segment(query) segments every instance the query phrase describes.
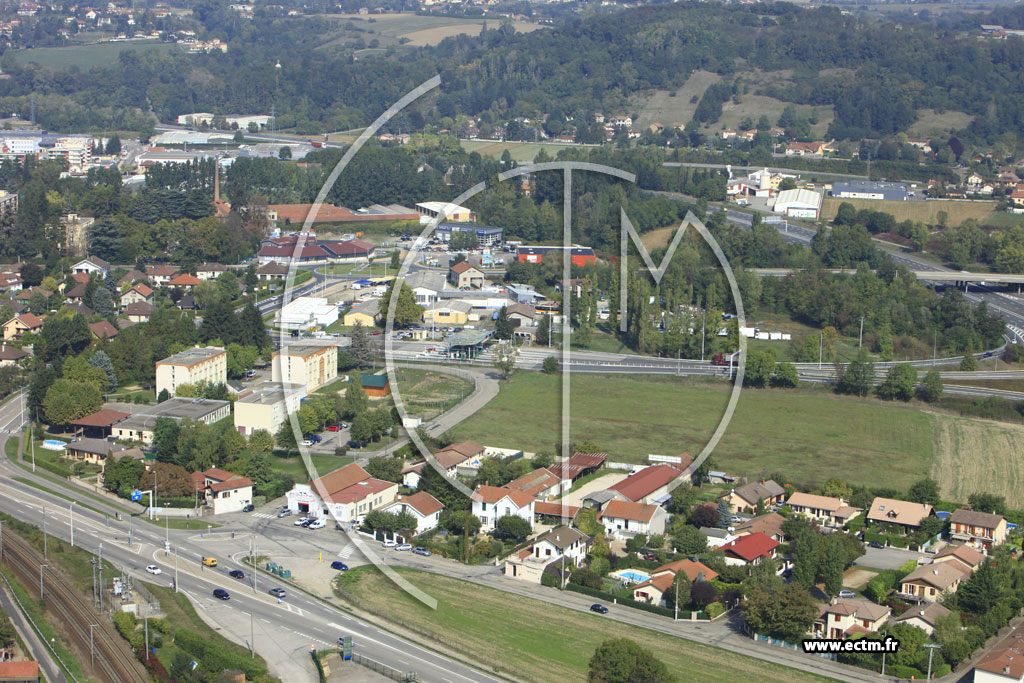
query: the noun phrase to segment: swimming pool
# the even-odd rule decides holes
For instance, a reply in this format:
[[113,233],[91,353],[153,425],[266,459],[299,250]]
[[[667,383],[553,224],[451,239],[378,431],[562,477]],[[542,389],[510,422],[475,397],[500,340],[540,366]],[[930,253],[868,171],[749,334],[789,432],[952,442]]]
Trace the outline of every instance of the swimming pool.
[[610,576],[626,583],[641,583],[650,579],[650,575],[641,571],[633,569],[629,569],[625,570],[621,570],[613,573]]
[[58,440],[44,440],[42,444],[42,448],[49,450],[65,450],[67,445],[65,442]]

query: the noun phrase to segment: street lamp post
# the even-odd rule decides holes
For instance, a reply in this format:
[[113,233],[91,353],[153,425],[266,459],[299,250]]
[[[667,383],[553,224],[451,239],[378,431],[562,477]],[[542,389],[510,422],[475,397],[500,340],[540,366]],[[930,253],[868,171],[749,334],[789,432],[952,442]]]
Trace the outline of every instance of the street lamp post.
[[72,501],[69,505],[69,513],[70,535],[70,541],[71,547],[74,547],[74,537],[73,514],[73,507],[77,501]]
[[932,664],[932,660],[935,649],[941,649],[941,645],[933,644],[925,644],[922,646],[929,649],[929,656],[928,671],[926,681],[931,681]]

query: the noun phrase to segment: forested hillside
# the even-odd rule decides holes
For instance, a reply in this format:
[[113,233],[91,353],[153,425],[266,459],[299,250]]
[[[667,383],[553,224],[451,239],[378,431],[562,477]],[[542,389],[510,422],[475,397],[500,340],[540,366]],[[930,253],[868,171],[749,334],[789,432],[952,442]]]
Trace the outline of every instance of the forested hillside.
[[[795,80],[762,93],[797,103],[834,106],[836,118],[829,133],[840,138],[886,135],[907,129],[921,109],[964,111],[976,118],[965,133],[978,142],[991,142],[1002,134],[1024,134],[1024,82],[1017,77],[1024,62],[1024,39],[984,40],[963,28],[971,21],[1021,25],[1024,9],[1004,9],[992,16],[939,24],[909,18],[897,24],[845,16],[836,8],[805,9],[784,3],[757,6],[690,3],[645,7],[574,20],[553,29],[518,35],[507,26],[447,39],[435,47],[396,49],[381,57],[337,58],[317,49],[331,29],[326,19],[262,17],[240,24],[223,1],[206,0],[195,7],[195,16],[207,33],[228,39],[228,54],[189,55],[160,51],[122,54],[118,63],[86,72],[74,67],[59,72],[18,63],[12,52],[4,55],[2,67],[12,78],[0,81],[0,109],[28,109],[27,93],[37,92],[38,118],[50,127],[85,128],[137,122],[138,116],[121,109],[144,110],[151,104],[162,120],[193,111],[266,112],[275,104],[281,127],[312,133],[363,125],[416,84],[439,71],[443,77],[442,93],[399,122],[407,129],[461,114],[480,115],[489,122],[548,113],[559,119],[570,117],[585,130],[594,111],[626,113],[628,97],[646,91],[678,88],[696,68],[730,75],[740,69],[795,70]],[[282,66],[279,79],[274,73],[277,60]],[[744,81],[756,91],[758,82]]]

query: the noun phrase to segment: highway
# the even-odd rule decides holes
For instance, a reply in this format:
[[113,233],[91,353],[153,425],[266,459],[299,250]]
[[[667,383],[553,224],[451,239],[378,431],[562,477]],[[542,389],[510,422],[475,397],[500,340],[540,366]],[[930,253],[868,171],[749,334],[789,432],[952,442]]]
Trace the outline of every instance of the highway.
[[[130,544],[128,520],[114,521],[117,508],[85,497],[71,484],[64,491],[106,514],[100,514],[79,504],[71,513],[67,500],[13,480],[17,476],[54,489],[53,480],[30,474],[5,458],[0,461],[0,512],[40,527],[45,507],[46,527],[49,534],[69,541],[71,534],[70,518],[73,513],[75,545],[103,557],[138,578],[168,585],[177,565],[178,586],[206,616],[217,621],[254,624],[254,632],[258,627],[257,649],[275,671],[306,672],[305,680],[316,680],[307,654],[310,644],[321,650],[334,645],[340,635],[353,635],[358,653],[401,671],[415,671],[419,680],[450,683],[476,682],[487,683],[504,680],[396,636],[349,613],[296,590],[292,585],[260,576],[256,590],[225,575],[231,569],[243,569],[249,577],[253,570],[240,562],[249,542],[247,535],[231,539],[227,531],[201,537],[196,531],[166,530],[140,520],[132,523]],[[0,406],[0,448],[8,437],[5,432],[18,430],[21,418],[17,399]],[[285,589],[289,595],[281,604],[266,592],[275,585]],[[211,598],[214,588],[226,588],[232,596],[227,602]],[[202,556],[216,556],[221,564],[215,569],[201,567]],[[162,577],[145,574],[144,567],[156,563],[163,571]],[[299,647],[281,650],[281,643],[293,643]],[[171,554],[164,553],[165,538],[170,541]],[[292,676],[284,675],[285,680],[297,680]]]

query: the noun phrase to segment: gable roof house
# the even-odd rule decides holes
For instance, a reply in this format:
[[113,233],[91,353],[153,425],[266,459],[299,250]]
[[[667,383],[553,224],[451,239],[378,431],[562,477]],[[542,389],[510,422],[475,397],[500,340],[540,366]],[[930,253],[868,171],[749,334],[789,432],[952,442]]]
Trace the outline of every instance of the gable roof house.
[[649,579],[638,584],[633,587],[633,599],[639,602],[645,602],[656,605],[664,605],[666,594],[671,594],[678,571],[684,573],[688,580],[693,583],[699,580],[709,582],[716,578],[718,574],[700,562],[688,559],[684,559],[660,566],[652,571]]
[[630,501],[648,504],[661,504],[667,500],[671,483],[682,476],[682,472],[674,467],[662,464],[647,467],[610,487],[609,490],[615,491]]
[[721,497],[728,501],[731,512],[753,511],[760,500],[766,508],[785,502],[785,489],[773,480],[762,480],[745,484],[732,490]]
[[664,533],[666,516],[665,509],[659,506],[615,499],[608,502],[598,515],[598,521],[603,525],[608,536],[620,538],[630,538],[638,534],[649,535]]
[[985,561],[985,555],[971,547],[967,545],[959,545],[955,546],[949,545],[932,557],[933,563],[950,562],[961,568],[967,569],[968,571],[973,572],[979,568]]
[[355,462],[303,484],[297,484],[287,494],[288,506],[294,513],[322,519],[332,518],[350,528],[359,523],[368,512],[384,507],[395,501],[399,489],[396,483],[375,479]]
[[890,524],[902,527],[906,531],[919,529],[923,519],[934,514],[933,506],[923,503],[919,503],[876,497],[873,501],[867,513],[867,522]]
[[589,536],[575,528],[567,526],[558,526],[537,537],[529,547],[507,557],[503,570],[505,575],[514,578],[539,583],[545,570],[552,565],[563,566],[568,570],[581,567],[585,559],[592,540]]
[[779,543],[763,533],[756,532],[738,538],[721,546],[721,550],[725,553],[725,561],[727,565],[733,566],[756,565],[766,559],[774,559]]
[[416,536],[437,527],[440,513],[444,510],[444,505],[426,491],[420,491],[411,495],[398,495],[394,502],[384,508],[385,511],[396,513],[409,512],[417,521]]
[[787,518],[775,512],[755,517],[748,521],[735,526],[734,532],[737,537],[757,533],[761,533],[780,543],[784,542],[784,534],[782,527]]
[[898,595],[903,598],[915,602],[935,602],[946,594],[955,593],[961,583],[971,575],[971,571],[963,566],[958,562],[948,561],[921,565],[901,580]]
[[136,283],[127,291],[120,296],[120,305],[124,307],[134,303],[143,303],[152,304],[154,292],[150,287],[143,283]]
[[538,468],[508,483],[506,487],[523,491],[532,496],[541,500],[546,500],[559,491],[559,479],[546,468]]
[[813,634],[818,638],[843,639],[853,636],[876,632],[883,626],[891,615],[891,610],[888,606],[880,605],[861,599],[840,599],[828,604],[819,605],[819,614],[812,627]]
[[71,266],[71,273],[80,273],[90,275],[96,273],[105,278],[109,271],[110,264],[102,259],[95,257],[88,257]]
[[484,281],[484,273],[466,261],[462,261],[450,267],[449,272],[449,282],[458,289],[479,289],[483,287]]
[[3,325],[3,340],[21,339],[24,334],[30,332],[34,333],[39,331],[43,324],[43,319],[31,313],[26,312],[17,315]]
[[1003,516],[974,510],[967,508],[959,508],[949,518],[951,539],[967,543],[986,552],[994,545],[1002,544],[1007,538],[1007,522]]
[[912,607],[899,616],[892,620],[895,623],[904,623],[922,629],[929,635],[933,634],[936,622],[939,617],[947,615],[951,613],[949,609],[937,602],[931,602],[924,605]]
[[842,499],[799,492],[794,492],[785,503],[795,512],[814,519],[821,525],[836,527],[845,525],[849,520],[858,515],[862,511],[851,507]]
[[1018,625],[984,654],[980,658],[974,666],[973,671],[973,682],[978,683],[1024,683],[1024,625]]
[[204,492],[206,505],[212,509],[213,515],[234,512],[240,512],[244,507],[252,502],[252,492],[253,482],[248,478],[238,474],[217,468],[211,468],[201,473],[203,479],[201,483],[196,477],[197,484]]
[[498,520],[502,517],[509,515],[517,516],[528,521],[532,530],[534,526],[534,498],[525,492],[513,489],[484,485],[477,488],[472,495],[472,513],[481,520],[481,529],[486,532],[493,531]]

